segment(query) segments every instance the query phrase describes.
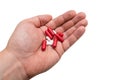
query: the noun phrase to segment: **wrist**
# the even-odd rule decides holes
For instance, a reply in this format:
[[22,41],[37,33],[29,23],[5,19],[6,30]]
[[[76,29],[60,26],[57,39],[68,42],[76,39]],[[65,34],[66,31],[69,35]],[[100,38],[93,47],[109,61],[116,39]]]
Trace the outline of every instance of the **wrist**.
[[28,80],[27,76],[23,67],[19,60],[14,56],[16,55],[14,55],[5,49],[5,51],[4,49],[1,53],[0,51],[0,67],[1,65],[0,72],[0,80]]

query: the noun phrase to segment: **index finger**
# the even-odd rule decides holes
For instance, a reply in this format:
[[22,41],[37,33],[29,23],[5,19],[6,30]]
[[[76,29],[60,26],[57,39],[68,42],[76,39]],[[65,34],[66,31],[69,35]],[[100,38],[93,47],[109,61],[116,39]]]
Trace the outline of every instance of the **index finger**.
[[68,11],[65,13],[57,17],[46,24],[46,26],[51,28],[54,29],[58,27],[68,21],[75,17],[76,13],[74,10],[69,10],[71,11]]

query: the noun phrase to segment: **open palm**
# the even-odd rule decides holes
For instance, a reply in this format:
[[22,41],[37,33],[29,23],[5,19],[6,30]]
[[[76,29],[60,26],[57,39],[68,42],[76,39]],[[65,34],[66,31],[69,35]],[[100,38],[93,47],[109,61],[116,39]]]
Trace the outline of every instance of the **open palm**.
[[[85,30],[85,26],[87,25],[87,21],[85,18],[85,14],[81,12],[81,13],[76,14],[75,11],[71,10],[63,14],[52,20],[52,17],[49,15],[42,15],[38,16],[28,19],[24,20],[18,24],[9,41],[6,49],[8,50],[15,55],[22,64],[29,78],[30,78],[49,69],[50,68],[56,63],[57,63],[64,52],[74,43],[79,39],[84,32]],[[48,28],[46,27],[50,27],[53,29],[57,32],[61,32],[64,33],[64,41],[63,43],[59,42],[58,41],[57,46],[54,50],[51,46],[47,46],[45,51],[42,51],[41,48],[41,44],[43,39],[45,39],[45,36],[44,31]]]

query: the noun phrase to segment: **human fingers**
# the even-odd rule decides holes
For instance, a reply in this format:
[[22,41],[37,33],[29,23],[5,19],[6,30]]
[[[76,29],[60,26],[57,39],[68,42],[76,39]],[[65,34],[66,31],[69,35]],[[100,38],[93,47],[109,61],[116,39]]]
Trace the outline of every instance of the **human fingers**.
[[88,23],[89,22],[85,19],[84,19],[80,21],[75,25],[66,31],[64,33],[64,39],[65,39],[73,33],[77,28],[82,26],[86,27]]
[[63,44],[63,48],[65,52],[70,46],[71,46],[82,36],[85,31],[85,27],[83,26],[81,26],[75,30],[74,31],[71,35],[66,38],[62,44]]
[[51,28],[54,29],[58,27],[68,21],[75,17],[76,13],[74,10],[69,10],[71,11],[68,11],[61,15],[52,20],[48,23],[47,22],[46,26]]
[[52,18],[52,16],[50,15],[39,15],[37,16],[23,20],[22,23],[30,23],[34,25],[35,25],[36,28],[39,28],[49,22]]
[[[71,20],[67,22],[61,26],[56,29],[57,32],[64,32],[72,27],[77,24],[79,23],[77,22],[81,22],[84,18],[85,19],[86,16],[85,13],[81,12],[79,13]],[[84,26],[84,23],[83,24]]]

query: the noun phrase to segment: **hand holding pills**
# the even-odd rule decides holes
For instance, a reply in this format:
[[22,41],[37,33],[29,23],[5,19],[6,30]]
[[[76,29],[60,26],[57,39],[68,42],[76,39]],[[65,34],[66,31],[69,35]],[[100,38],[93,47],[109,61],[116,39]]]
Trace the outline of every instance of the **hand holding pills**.
[[[61,34],[60,32],[59,34],[55,32],[55,31],[48,27],[48,28],[45,32],[46,36],[46,40],[44,40],[42,41],[42,45],[41,50],[44,51],[45,50],[47,45],[52,45],[53,48],[56,48],[57,44],[57,42],[58,40],[62,42],[64,41],[63,36],[62,32]],[[52,41],[52,39],[53,39],[53,40]],[[46,42],[47,42],[47,43],[46,44]]]
[[9,55],[13,55],[21,65],[21,69],[22,68],[24,72],[21,72],[22,70],[17,73],[22,74],[23,77],[28,77],[29,79],[34,76],[40,73],[44,72],[49,69],[57,63],[61,57],[63,53],[77,41],[82,35],[85,31],[85,27],[87,26],[87,22],[85,13],[81,12],[77,13],[73,10],[71,10],[64,13],[53,19],[51,15],[41,15],[37,16],[27,19],[24,20],[19,23],[16,28],[8,42],[7,46],[3,51],[3,52],[7,52],[7,55],[9,52]]

